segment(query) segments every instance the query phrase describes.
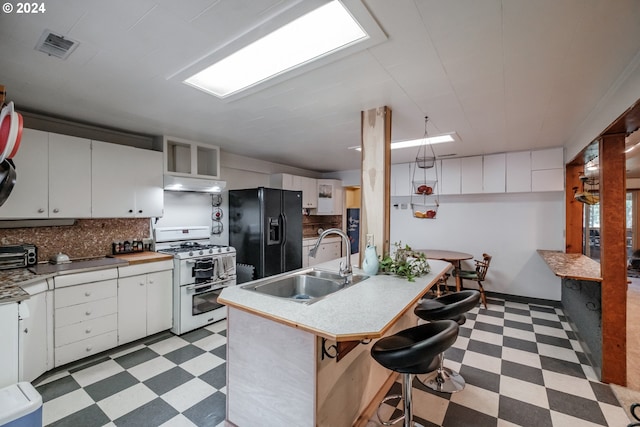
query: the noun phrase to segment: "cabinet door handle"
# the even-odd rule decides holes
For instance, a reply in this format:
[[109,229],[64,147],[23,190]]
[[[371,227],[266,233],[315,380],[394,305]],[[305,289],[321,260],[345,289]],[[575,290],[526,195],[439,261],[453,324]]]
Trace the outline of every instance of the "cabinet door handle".
[[28,333],[28,328],[25,328],[24,331],[24,333]]
[[143,210],[138,210],[138,213],[143,213]]
[[85,296],[89,297],[90,295],[91,297],[91,292],[90,291],[86,291],[85,294]]
[[86,348],[86,352],[88,352],[92,351],[92,346],[87,346]]
[[140,282],[139,284],[140,286],[144,286],[145,285],[144,282]]
[[130,213],[133,213],[133,210],[131,209],[127,211]]
[[91,333],[91,328],[87,328],[85,331],[86,335],[87,334]]
[[54,208],[53,211],[55,213],[59,213],[59,209],[58,208]]
[[91,316],[91,311],[89,310],[88,309],[85,313],[85,315],[89,316],[90,314]]
[[38,213],[44,213],[44,209],[43,208],[39,208],[41,209],[38,209]]

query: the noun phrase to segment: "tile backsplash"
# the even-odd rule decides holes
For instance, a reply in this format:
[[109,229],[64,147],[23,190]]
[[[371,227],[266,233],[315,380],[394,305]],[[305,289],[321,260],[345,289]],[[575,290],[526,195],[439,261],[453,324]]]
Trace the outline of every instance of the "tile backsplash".
[[15,228],[0,229],[0,245],[8,245],[26,243],[35,244],[38,250],[38,262],[46,261],[52,256],[60,252],[67,254],[71,259],[101,257],[112,253],[111,242],[131,239],[140,240],[150,237],[150,223],[148,218],[120,218],[116,219],[77,219],[73,225]]
[[318,230],[321,229],[325,230],[331,228],[337,228],[342,229],[342,215],[303,215],[303,238],[318,237]]

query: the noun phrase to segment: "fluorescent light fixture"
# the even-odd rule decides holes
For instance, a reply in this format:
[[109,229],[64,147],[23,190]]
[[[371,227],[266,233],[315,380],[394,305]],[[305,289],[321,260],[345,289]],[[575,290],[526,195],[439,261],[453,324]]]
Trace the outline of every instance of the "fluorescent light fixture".
[[[425,138],[393,142],[390,145],[390,149],[398,149],[414,147],[422,145],[423,143],[432,144],[436,144],[449,142],[453,142],[459,139],[454,131],[452,132]],[[348,147],[355,150],[361,151],[361,147],[359,146]]]
[[296,19],[229,55],[205,69],[186,79],[185,83],[221,98],[226,97],[305,64],[362,41],[367,40],[369,36],[340,1],[334,0]]

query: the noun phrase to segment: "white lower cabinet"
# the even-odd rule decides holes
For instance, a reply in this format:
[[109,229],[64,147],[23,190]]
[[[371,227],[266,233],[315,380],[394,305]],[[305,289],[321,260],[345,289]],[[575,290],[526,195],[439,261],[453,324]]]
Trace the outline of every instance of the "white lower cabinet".
[[3,345],[0,348],[0,389],[18,382],[19,360],[19,349],[14,345],[10,345],[10,343],[18,343],[18,304],[15,302],[0,304],[0,341]]
[[341,257],[342,243],[341,238],[332,238],[324,239],[319,246],[315,257],[310,257],[309,252],[316,242],[318,240],[314,238],[312,239],[304,239],[303,244],[303,267],[311,266],[336,259]]
[[172,324],[172,288],[173,278],[172,273],[173,261],[162,261],[153,263],[128,266],[119,268],[118,289],[118,346],[171,328]]
[[53,357],[53,291],[49,290],[47,282],[43,280],[22,288],[31,295],[28,299],[20,302],[20,323],[19,332],[20,360],[19,381],[26,381],[30,382],[54,367]]
[[79,284],[73,284],[83,278],[91,277],[91,273],[80,273],[76,275],[61,276],[54,278],[54,319],[55,324],[54,333],[54,365],[57,367],[117,346],[117,269],[96,271],[94,278],[112,277],[105,280],[101,280],[89,283]]

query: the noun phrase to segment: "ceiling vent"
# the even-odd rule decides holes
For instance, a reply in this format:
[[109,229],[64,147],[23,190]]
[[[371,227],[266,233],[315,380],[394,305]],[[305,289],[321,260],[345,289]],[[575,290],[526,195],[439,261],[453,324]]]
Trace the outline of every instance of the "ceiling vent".
[[35,49],[50,55],[62,59],[66,59],[75,49],[78,45],[78,42],[54,33],[49,30],[45,30],[38,42]]

